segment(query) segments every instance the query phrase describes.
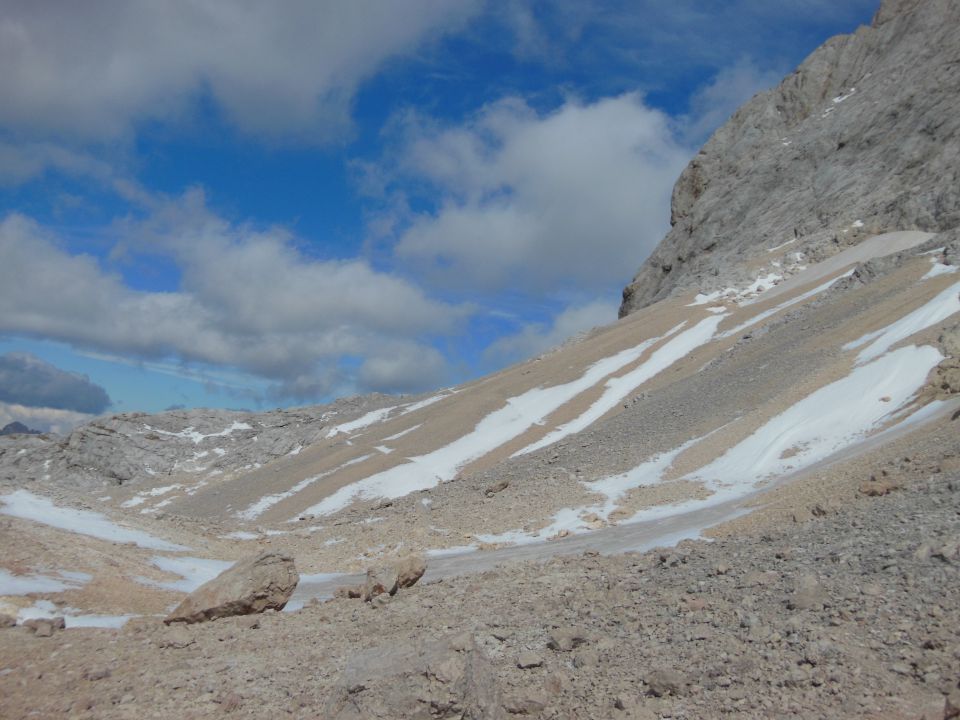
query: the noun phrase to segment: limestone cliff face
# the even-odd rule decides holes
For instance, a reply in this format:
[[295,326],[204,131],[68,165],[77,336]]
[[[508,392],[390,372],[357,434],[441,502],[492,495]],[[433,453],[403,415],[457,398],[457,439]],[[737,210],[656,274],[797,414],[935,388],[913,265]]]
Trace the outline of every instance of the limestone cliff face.
[[743,279],[744,265],[770,248],[792,240],[812,259],[822,258],[869,235],[895,230],[914,229],[937,232],[960,225],[960,3],[955,0],[885,0],[871,23],[852,34],[832,37],[777,87],[754,97],[714,134],[681,175],[673,190],[671,230],[622,293],[621,317],[685,288],[711,289]]

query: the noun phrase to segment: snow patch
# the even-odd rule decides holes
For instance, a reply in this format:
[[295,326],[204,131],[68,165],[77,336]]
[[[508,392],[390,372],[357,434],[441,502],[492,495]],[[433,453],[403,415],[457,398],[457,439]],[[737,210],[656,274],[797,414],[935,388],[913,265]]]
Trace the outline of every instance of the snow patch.
[[327,439],[332,438],[339,434],[350,434],[358,430],[363,429],[383,420],[392,412],[396,409],[396,405],[391,407],[383,408],[369,412],[357,419],[333,427],[329,429],[325,436]]
[[[728,315],[724,314],[706,318],[687,330],[674,337],[652,353],[648,359],[636,368],[621,376],[607,379],[603,394],[581,415],[557,428],[541,439],[514,453],[514,457],[540,449],[587,428],[620,403],[634,390],[712,338],[719,324]],[[668,337],[681,328],[679,324],[663,337]]]
[[412,432],[422,426],[422,423],[420,423],[397,433],[388,437],[384,438],[384,442],[395,440],[400,438]]
[[246,520],[252,520],[260,516],[267,510],[283,500],[296,494],[320,480],[330,476],[346,467],[362,462],[370,457],[369,453],[346,462],[326,472],[306,478],[297,483],[286,491],[265,496],[244,510],[235,513],[236,517]]
[[939,323],[955,313],[960,312],[960,283],[956,283],[940,293],[926,304],[884,328],[867,334],[842,346],[845,351],[871,343],[857,355],[857,363],[862,364],[886,352],[890,347],[914,334]]
[[47,498],[35,495],[25,490],[18,490],[10,494],[0,496],[0,502],[4,503],[0,509],[0,513],[36,522],[60,529],[118,543],[133,543],[143,548],[167,551],[182,551],[188,548],[155,537],[144,532],[123,527],[115,523],[104,515],[90,511],[56,506]]
[[198,444],[208,437],[222,437],[227,436],[236,431],[254,429],[249,424],[241,422],[234,422],[231,426],[219,432],[208,434],[203,434],[195,430],[192,425],[179,432],[171,432],[151,427],[150,425],[144,424],[145,429],[152,432],[173,437],[180,437],[189,439]]
[[[508,399],[504,407],[489,414],[478,423],[473,431],[447,445],[425,455],[408,458],[409,462],[392,468],[341,488],[318,504],[308,509],[306,514],[327,515],[347,507],[355,498],[370,499],[378,497],[397,498],[416,491],[428,489],[452,479],[462,466],[512,440],[535,424],[542,424],[548,415],[607,376],[639,358],[648,347],[663,338],[657,337],[593,363],[581,377],[568,383],[546,388],[539,387]],[[703,321],[715,328],[720,315]],[[674,334],[683,326],[682,322],[666,335]]]
[[181,576],[181,580],[171,581],[158,581],[143,577],[134,578],[138,583],[188,593],[195,590],[234,565],[233,562],[194,557],[170,557],[156,556],[151,559],[151,564],[166,572]]
[[9,595],[26,595],[34,593],[54,593],[76,588],[88,583],[93,578],[89,574],[80,572],[58,571],[56,577],[38,574],[22,575],[14,575],[4,569],[0,568],[0,596]]

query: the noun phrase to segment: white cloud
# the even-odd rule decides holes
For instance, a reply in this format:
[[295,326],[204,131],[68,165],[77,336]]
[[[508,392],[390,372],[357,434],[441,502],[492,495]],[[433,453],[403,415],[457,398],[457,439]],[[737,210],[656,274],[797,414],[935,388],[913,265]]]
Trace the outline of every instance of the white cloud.
[[76,426],[93,419],[95,415],[81,413],[69,410],[40,407],[29,407],[13,403],[0,402],[0,429],[13,421],[19,422],[32,429],[60,434],[66,434]]
[[375,270],[363,261],[315,261],[300,253],[285,230],[233,226],[205,209],[201,193],[194,192],[177,202],[168,203],[147,221],[117,227],[128,238],[128,251],[169,255],[183,273],[178,292],[142,292],[127,287],[119,275],[106,271],[94,257],[65,253],[52,234],[22,215],[9,215],[0,222],[0,331],[53,339],[79,347],[145,359],[203,363],[248,372],[272,381],[274,397],[310,398],[326,392],[377,389],[412,391],[429,388],[428,378],[410,373],[360,372],[361,380],[386,383],[350,387],[350,375],[336,370],[342,358],[357,358],[367,363],[394,361],[398,343],[409,356],[420,351],[434,370],[438,364],[436,353],[423,338],[452,331],[468,310],[432,300],[409,282]]
[[[587,104],[571,99],[552,112],[540,115],[520,99],[506,99],[491,105],[462,126],[441,128],[419,116],[409,116],[401,125],[399,144],[404,147],[393,169],[397,177],[420,189],[423,199],[438,198],[436,210],[408,215],[396,238],[395,258],[436,286],[457,291],[489,292],[509,288],[516,292],[535,293],[573,285],[580,291],[604,291],[626,280],[667,230],[671,187],[691,153],[674,139],[668,117],[647,107],[637,94],[627,94]],[[398,227],[398,217],[383,226]]]
[[244,132],[276,137],[320,140],[342,132],[349,124],[350,103],[358,86],[392,57],[410,52],[429,39],[457,29],[479,9],[476,0],[350,0],[288,0],[281,4],[211,0],[93,0],[81,3],[37,3],[30,0],[12,0],[0,10],[0,124],[29,135],[44,134],[103,141],[126,135],[138,120],[177,120],[190,115],[203,95],[211,97],[228,120]]
[[708,136],[730,118],[737,109],[756,94],[778,84],[784,73],[778,69],[761,69],[749,58],[743,57],[733,64],[720,70],[712,81],[702,87],[691,96],[688,115],[683,119],[683,131],[689,143],[702,144]]
[[504,362],[517,362],[536,355],[559,345],[573,336],[596,327],[616,322],[617,317],[618,303],[604,300],[597,300],[581,305],[571,305],[556,316],[550,324],[542,323],[532,323],[525,326],[517,333],[503,337],[492,343],[485,353],[487,358]]

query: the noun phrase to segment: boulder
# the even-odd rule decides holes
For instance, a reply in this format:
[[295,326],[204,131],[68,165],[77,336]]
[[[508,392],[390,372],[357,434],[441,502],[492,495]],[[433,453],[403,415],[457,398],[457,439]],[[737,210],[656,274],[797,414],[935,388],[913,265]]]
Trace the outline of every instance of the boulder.
[[547,647],[558,652],[569,652],[587,642],[587,635],[584,631],[574,628],[560,628],[553,631],[548,638]]
[[231,616],[261,613],[268,609],[281,610],[289,600],[300,579],[292,558],[275,553],[268,553],[257,557],[239,562],[190,594],[163,620],[167,624],[176,622],[195,623]]
[[490,661],[472,639],[461,635],[434,641],[416,641],[412,644],[392,644],[360,651],[348,660],[320,716],[337,720],[377,718],[472,718],[476,720],[499,720],[506,717],[499,686]]
[[13,627],[16,625],[16,617],[9,615],[0,613],[0,629],[4,628]]
[[392,566],[368,569],[363,594],[363,599],[368,602],[382,594],[386,594],[391,596],[396,593],[398,586],[398,575],[396,569]]
[[427,566],[425,559],[421,556],[416,554],[410,554],[389,565],[368,569],[365,584],[359,587],[360,591],[359,596],[353,588],[344,589],[343,592],[338,591],[340,597],[360,597],[369,602],[381,595],[394,596],[399,589],[411,587],[417,583],[425,573]]
[[654,670],[647,674],[644,680],[650,694],[656,697],[661,697],[667,695],[672,695],[677,696],[683,693],[686,685],[686,677],[681,673],[669,668],[662,668]]
[[398,561],[395,566],[398,578],[398,588],[403,589],[409,588],[416,584],[426,572],[427,566],[426,560],[421,555],[411,554]]

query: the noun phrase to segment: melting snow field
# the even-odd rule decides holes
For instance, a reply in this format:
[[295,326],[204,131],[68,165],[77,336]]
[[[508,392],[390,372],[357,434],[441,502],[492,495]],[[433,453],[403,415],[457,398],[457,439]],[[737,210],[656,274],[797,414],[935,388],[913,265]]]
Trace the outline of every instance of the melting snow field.
[[133,543],[144,548],[167,551],[180,551],[188,549],[155,537],[145,532],[122,527],[100,513],[57,506],[46,498],[35,495],[25,490],[18,490],[10,494],[0,496],[0,513],[40,523],[61,529],[109,541],[123,543]]
[[320,474],[309,477],[299,482],[286,491],[265,496],[244,510],[240,511],[235,514],[239,518],[247,520],[253,520],[278,503],[300,492],[316,482],[333,474],[344,468],[367,460],[371,456],[367,454],[346,462],[335,468]]
[[[514,456],[525,454],[550,445],[569,435],[582,431],[615,407],[627,397],[632,391],[711,339],[721,321],[725,318],[727,314],[717,314],[702,320],[694,326],[681,333],[652,353],[646,361],[632,371],[606,381],[603,395],[578,417],[549,433],[545,437],[515,453]],[[679,324],[663,337],[670,337],[683,326]]]
[[[715,460],[681,479],[701,482],[713,493],[709,498],[653,507],[636,512],[627,522],[650,521],[711,506],[748,495],[762,482],[812,465],[863,440],[893,416],[904,413],[910,401],[926,382],[927,375],[944,357],[931,346],[907,346],[890,352],[867,364],[858,366],[847,376],[821,388],[773,418]],[[496,535],[476,536],[481,542],[522,544],[542,541],[564,530],[574,534],[590,530],[582,516],[589,513],[604,516],[614,509],[617,500],[632,488],[657,483],[679,454],[700,441],[695,440],[669,452],[657,456],[626,473],[587,484],[589,488],[606,496],[605,504],[561,509],[549,526],[535,533],[512,531]]]
[[[473,431],[448,445],[422,456],[408,458],[409,462],[345,486],[305,512],[310,514],[327,515],[346,507],[356,498],[368,499],[377,497],[396,498],[451,480],[462,467],[471,461],[490,452],[520,435],[535,424],[541,424],[548,415],[607,376],[639,358],[648,347],[662,339],[658,337],[643,342],[638,345],[596,362],[579,378],[568,383],[546,388],[536,388],[509,399],[504,407],[491,413],[481,420]],[[720,319],[718,315],[704,321],[712,324],[711,335]],[[668,335],[677,331],[682,326],[676,326]]]
[[926,304],[883,329],[867,334],[858,339],[843,346],[844,350],[854,349],[871,343],[858,354],[857,363],[861,364],[881,355],[895,344],[926,328],[936,325],[951,315],[960,311],[960,283],[956,283],[940,293]]

